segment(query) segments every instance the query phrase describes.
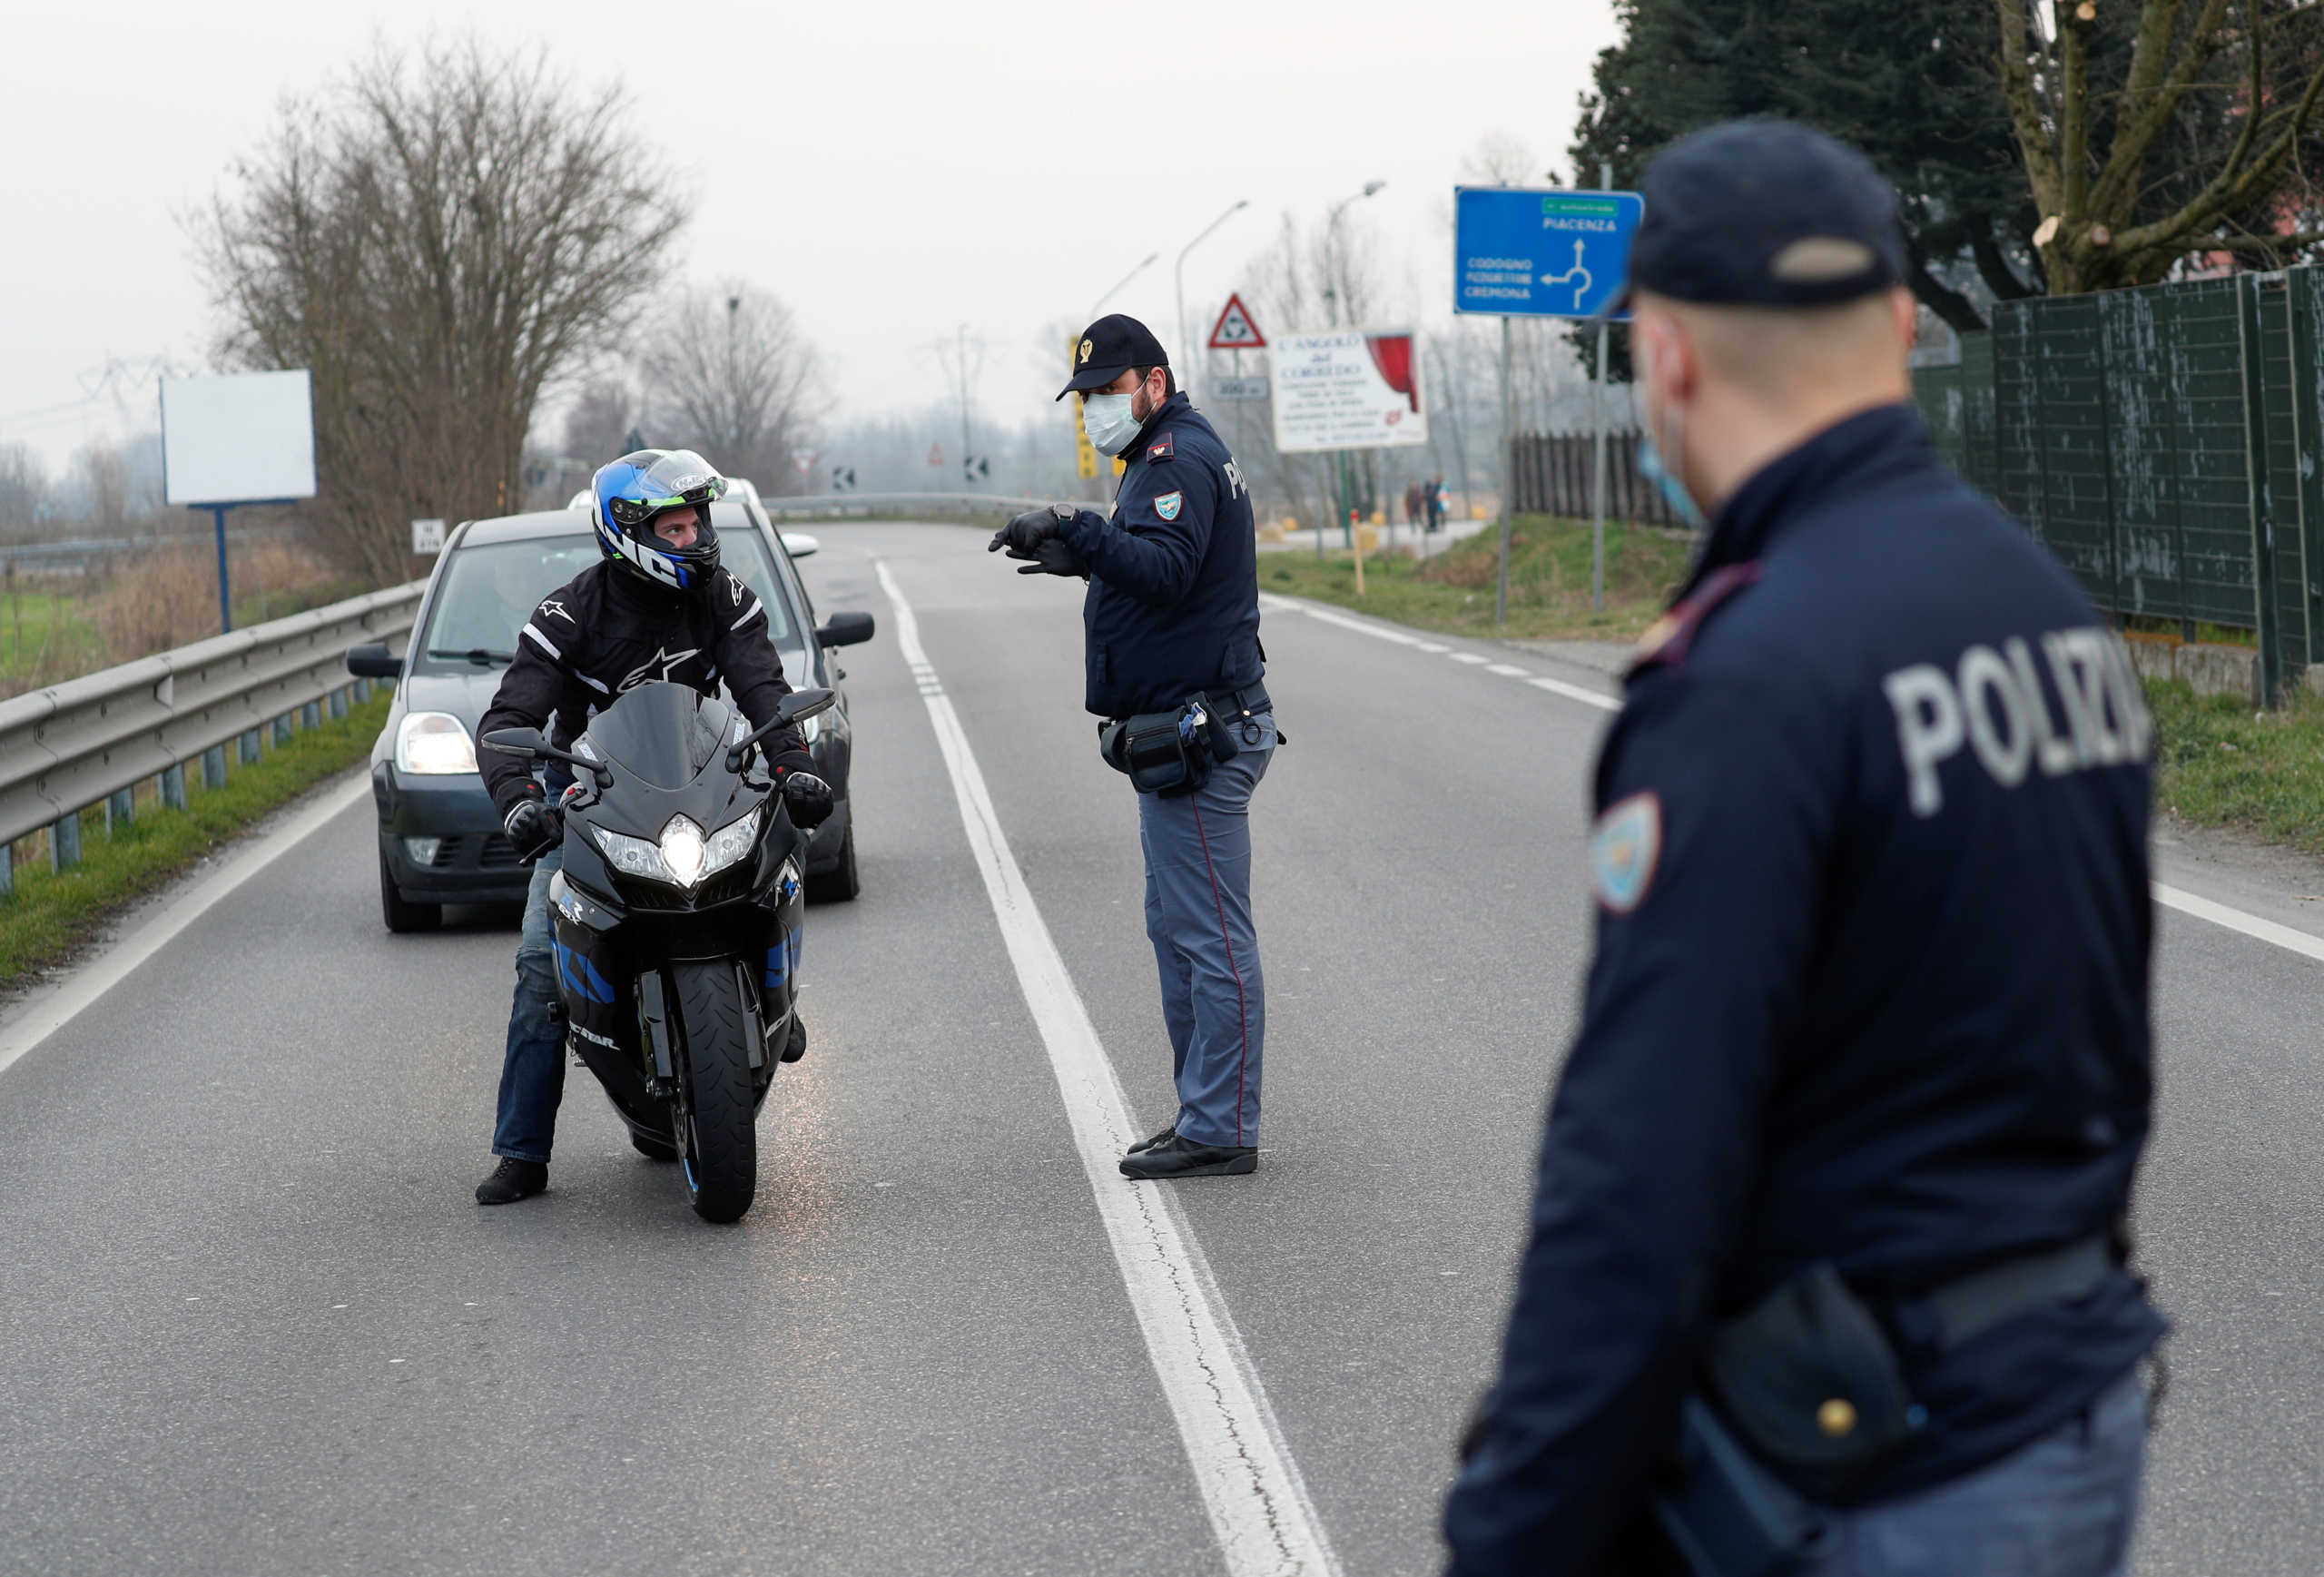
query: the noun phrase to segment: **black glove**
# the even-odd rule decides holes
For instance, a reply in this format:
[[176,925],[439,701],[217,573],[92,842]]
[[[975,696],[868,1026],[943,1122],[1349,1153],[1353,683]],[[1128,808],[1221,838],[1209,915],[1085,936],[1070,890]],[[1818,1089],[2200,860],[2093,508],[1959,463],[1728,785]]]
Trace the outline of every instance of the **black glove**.
[[540,799],[527,797],[511,809],[504,819],[504,831],[519,859],[530,863],[559,845],[562,836],[562,815]]
[[1074,518],[1075,511],[1071,506],[1057,505],[1026,512],[1012,518],[990,541],[988,551],[998,551],[1007,547],[1012,557],[1030,558],[1043,543],[1060,537],[1068,523]]
[[780,777],[780,786],[792,823],[802,830],[812,830],[828,819],[833,810],[833,796],[830,784],[813,773],[802,768],[783,772]]
[[1014,548],[1009,549],[1006,556],[1012,559],[1029,560],[1017,572],[1021,575],[1049,574],[1060,577],[1087,578],[1088,572],[1078,554],[1063,537],[1058,537],[1044,540],[1029,552],[1020,552]]

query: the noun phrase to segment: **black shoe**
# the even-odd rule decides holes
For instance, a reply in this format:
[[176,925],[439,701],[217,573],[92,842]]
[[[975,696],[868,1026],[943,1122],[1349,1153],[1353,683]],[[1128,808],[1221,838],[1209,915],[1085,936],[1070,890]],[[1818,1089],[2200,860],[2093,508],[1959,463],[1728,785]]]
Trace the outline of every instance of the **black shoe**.
[[1177,1137],[1174,1123],[1146,1139],[1132,1145],[1126,1153],[1129,1155],[1139,1155]]
[[1125,1156],[1118,1167],[1124,1175],[1134,1179],[1160,1179],[1203,1176],[1244,1175],[1256,1171],[1257,1152],[1255,1147],[1224,1147],[1201,1144],[1173,1133],[1147,1148]]
[[516,1202],[545,1190],[547,1184],[547,1164],[502,1157],[494,1173],[476,1188],[476,1201],[482,1206],[496,1206]]
[[783,1063],[795,1063],[804,1057],[807,1050],[807,1035],[803,1021],[794,1011],[785,1046],[778,1060]]

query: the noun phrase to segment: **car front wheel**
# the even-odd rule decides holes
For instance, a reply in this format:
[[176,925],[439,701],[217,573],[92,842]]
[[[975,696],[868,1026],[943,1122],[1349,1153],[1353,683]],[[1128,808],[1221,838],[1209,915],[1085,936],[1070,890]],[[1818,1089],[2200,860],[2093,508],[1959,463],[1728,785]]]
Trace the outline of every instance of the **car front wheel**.
[[382,852],[379,857],[379,879],[382,916],[388,930],[398,934],[435,931],[440,926],[442,916],[441,904],[411,902],[404,898],[397,886],[386,853]]

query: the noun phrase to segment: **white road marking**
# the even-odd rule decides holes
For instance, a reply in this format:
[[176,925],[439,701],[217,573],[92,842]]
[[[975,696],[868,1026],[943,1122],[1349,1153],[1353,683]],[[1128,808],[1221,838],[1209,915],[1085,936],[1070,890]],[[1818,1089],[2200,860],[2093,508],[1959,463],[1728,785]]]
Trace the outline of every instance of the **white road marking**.
[[1607,711],[1619,711],[1622,704],[1619,698],[1551,678],[1536,676],[1526,681],[1534,687]]
[[1492,664],[1486,667],[1485,672],[1500,676],[1521,678],[1531,677],[1531,670],[1509,664]]
[[207,912],[307,837],[371,794],[368,771],[300,813],[279,829],[232,857],[223,868],[171,902],[149,921],[0,1030],[0,1070],[5,1070],[106,994]]
[[1454,651],[1448,654],[1451,659],[1457,663],[1473,665],[1483,665],[1491,663],[1491,658],[1485,655],[1464,651]]
[[2156,882],[2152,886],[2156,902],[2187,914],[2319,961],[2324,961],[2324,939]]
[[1246,1349],[1195,1238],[1182,1227],[1167,1184],[1129,1182],[1118,1169],[1118,1157],[1138,1138],[1118,1080],[1007,841],[965,732],[921,643],[913,613],[884,560],[873,559],[874,569],[893,606],[899,646],[921,689],[953,787],[965,829],[1022,992],[1047,1050],[1080,1158],[1150,1357],[1177,1425],[1230,1577],[1326,1577],[1339,1569]]

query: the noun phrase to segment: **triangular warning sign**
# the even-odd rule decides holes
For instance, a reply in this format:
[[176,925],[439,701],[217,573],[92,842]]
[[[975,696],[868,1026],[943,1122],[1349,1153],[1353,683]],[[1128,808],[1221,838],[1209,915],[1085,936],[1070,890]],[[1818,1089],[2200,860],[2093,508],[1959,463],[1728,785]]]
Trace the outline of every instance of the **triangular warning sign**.
[[1264,348],[1266,342],[1236,293],[1231,294],[1211,332],[1206,345],[1212,350],[1234,350]]

